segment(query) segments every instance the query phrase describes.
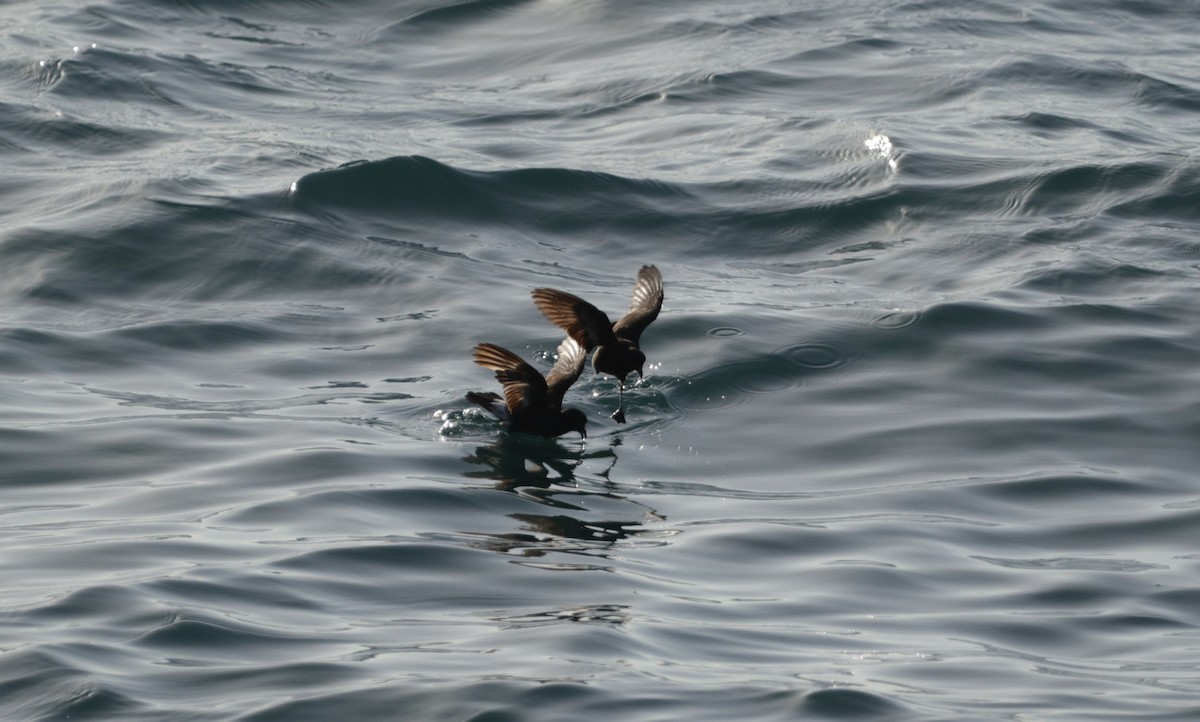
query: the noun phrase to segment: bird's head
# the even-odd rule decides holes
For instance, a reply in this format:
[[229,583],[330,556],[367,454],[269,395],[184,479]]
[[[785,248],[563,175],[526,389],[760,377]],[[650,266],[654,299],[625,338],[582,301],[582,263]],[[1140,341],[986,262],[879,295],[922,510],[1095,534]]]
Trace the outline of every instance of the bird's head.
[[587,419],[585,414],[581,410],[573,408],[563,409],[562,415],[567,427],[568,431],[575,431],[579,433],[582,438],[586,439],[586,429]]
[[644,377],[644,368],[646,361],[645,354],[635,347],[629,350],[629,359],[632,363],[630,364],[633,369],[637,371],[639,378]]

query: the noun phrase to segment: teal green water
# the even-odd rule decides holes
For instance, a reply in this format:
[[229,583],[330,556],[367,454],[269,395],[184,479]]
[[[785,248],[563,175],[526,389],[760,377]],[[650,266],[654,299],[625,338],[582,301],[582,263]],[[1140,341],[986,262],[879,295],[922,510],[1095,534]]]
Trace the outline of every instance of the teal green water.
[[[1194,3],[749,2],[565,3],[15,2],[0,13],[0,644],[0,718],[18,720],[676,720],[1194,720],[1200,712],[1200,549],[1200,372],[1196,39]],[[529,300],[539,285],[580,294],[614,316],[628,306],[635,271],[650,262],[664,271],[666,305],[643,337],[647,376],[626,392],[627,425],[612,423],[616,382],[588,370],[566,397],[590,416],[588,441],[511,437],[462,397],[499,386],[470,356],[481,340],[511,348],[544,372],[561,337]]]

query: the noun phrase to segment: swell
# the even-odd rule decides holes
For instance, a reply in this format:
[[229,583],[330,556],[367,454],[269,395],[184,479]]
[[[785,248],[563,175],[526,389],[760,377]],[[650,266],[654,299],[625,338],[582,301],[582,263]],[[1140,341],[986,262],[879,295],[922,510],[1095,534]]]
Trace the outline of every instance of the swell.
[[[410,254],[396,252],[399,247],[435,249],[422,260],[434,264],[500,259],[486,247],[493,236],[515,246],[515,261],[544,260],[547,248],[571,249],[582,262],[621,253],[637,254],[650,244],[677,256],[712,258],[729,265],[762,260],[779,269],[815,270],[863,260],[879,261],[906,249],[893,243],[932,224],[968,217],[1012,223],[1037,245],[1070,243],[1099,226],[1134,217],[1162,223],[1190,223],[1200,218],[1190,195],[1200,176],[1200,164],[1179,156],[1099,163],[1093,161],[980,169],[985,160],[942,154],[902,159],[901,173],[889,182],[836,193],[819,185],[780,178],[688,184],[563,168],[526,168],[486,171],[460,169],[419,155],[356,163],[299,177],[285,197],[263,194],[186,203],[144,202],[132,221],[83,232],[28,227],[0,237],[0,261],[26,297],[50,303],[85,304],[104,298],[150,298],[197,301],[253,297],[295,289],[377,288],[417,274]],[[992,247],[984,252],[1021,255],[1022,246]],[[1046,217],[1069,219],[1074,224],[1047,224]]]
[[550,225],[551,229],[564,229],[574,217],[577,223],[602,222],[651,230],[654,226],[683,213],[672,208],[694,204],[687,190],[680,186],[652,181],[624,178],[605,173],[555,168],[534,168],[485,172],[461,170],[421,156],[401,156],[378,161],[364,161],[304,176],[293,185],[290,199],[298,208],[317,210],[327,206],[353,213],[374,213],[389,217],[431,219],[435,220]]

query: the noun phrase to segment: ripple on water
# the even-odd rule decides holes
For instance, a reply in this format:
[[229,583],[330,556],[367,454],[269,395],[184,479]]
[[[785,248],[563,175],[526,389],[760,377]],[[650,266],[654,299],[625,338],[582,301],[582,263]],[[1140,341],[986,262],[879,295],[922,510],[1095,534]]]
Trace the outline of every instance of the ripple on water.
[[893,330],[905,328],[913,325],[919,322],[922,315],[920,311],[892,311],[883,314],[871,320],[870,324],[874,327],[889,330]]
[[717,364],[701,370],[684,379],[672,393],[671,402],[681,411],[696,412],[733,407],[748,402],[751,396],[789,391],[802,384],[809,374],[844,368],[853,362],[854,356],[839,345],[820,342],[804,342],[740,359]]
[[745,335],[745,331],[736,327],[722,326],[709,329],[705,331],[705,335],[712,338],[716,338],[720,339],[731,338]]
[[826,370],[841,368],[849,365],[852,361],[851,355],[844,349],[833,344],[817,342],[806,342],[786,347],[777,353],[803,369]]
[[764,355],[753,359],[718,364],[702,370],[683,381],[672,393],[671,403],[681,410],[687,412],[699,412],[733,407],[746,403],[749,395],[775,392],[790,389],[795,385],[798,377],[793,368],[770,355]]

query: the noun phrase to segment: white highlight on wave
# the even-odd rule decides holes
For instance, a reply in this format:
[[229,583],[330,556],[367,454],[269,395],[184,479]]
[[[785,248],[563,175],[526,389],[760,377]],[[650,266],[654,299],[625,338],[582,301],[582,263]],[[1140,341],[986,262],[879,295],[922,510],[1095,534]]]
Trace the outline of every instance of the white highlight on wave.
[[[97,49],[98,47],[96,43],[91,43],[88,45],[81,46],[77,45],[72,47],[72,53],[76,55],[80,54],[90,49]],[[40,60],[38,66],[43,68],[54,61]]]
[[892,141],[888,136],[881,134],[877,134],[868,139],[864,142],[865,146],[870,150],[878,154],[881,158],[885,159],[889,168],[893,171],[898,170],[898,161]]

